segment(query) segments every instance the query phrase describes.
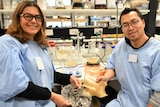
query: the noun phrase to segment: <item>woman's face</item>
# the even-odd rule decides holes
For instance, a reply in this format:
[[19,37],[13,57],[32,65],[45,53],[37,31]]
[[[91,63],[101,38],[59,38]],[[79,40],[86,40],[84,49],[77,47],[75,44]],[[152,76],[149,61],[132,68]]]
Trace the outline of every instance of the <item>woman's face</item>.
[[40,15],[40,13],[36,7],[32,6],[29,6],[25,8],[20,16],[20,25],[24,32],[28,34],[33,39],[34,37],[38,32],[41,28],[42,24],[43,17]]

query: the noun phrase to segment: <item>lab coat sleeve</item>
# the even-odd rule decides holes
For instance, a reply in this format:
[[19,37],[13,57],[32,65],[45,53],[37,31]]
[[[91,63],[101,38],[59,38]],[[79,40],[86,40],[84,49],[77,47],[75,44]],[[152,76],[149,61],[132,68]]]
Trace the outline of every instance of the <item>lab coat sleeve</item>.
[[1,101],[5,101],[15,96],[23,91],[27,88],[29,80],[25,74],[23,70],[23,67],[21,61],[22,60],[20,56],[21,56],[20,52],[21,53],[19,49],[13,48],[8,50],[2,51],[0,53],[0,61],[1,65],[0,70],[0,99]]
[[[154,76],[151,80],[151,86],[152,90],[159,91],[160,91],[160,84],[159,86],[160,80],[160,74],[158,74]],[[160,69],[159,68],[159,70],[160,70]]]
[[159,50],[156,54],[156,57],[154,59],[154,63],[152,65],[151,78],[151,89],[154,91],[160,91],[160,84],[159,86],[160,80],[160,52]]

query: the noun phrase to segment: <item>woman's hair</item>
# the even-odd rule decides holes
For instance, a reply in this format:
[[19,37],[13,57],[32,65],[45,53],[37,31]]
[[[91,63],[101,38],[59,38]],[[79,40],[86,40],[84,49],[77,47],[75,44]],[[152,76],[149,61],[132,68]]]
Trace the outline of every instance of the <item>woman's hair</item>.
[[143,16],[140,11],[136,8],[125,8],[121,13],[119,20],[120,25],[121,24],[121,20],[122,16],[131,12],[132,11],[136,12],[138,16],[142,19],[144,19]]
[[24,1],[20,3],[19,3],[14,12],[12,18],[12,22],[7,29],[7,32],[6,33],[11,35],[12,36],[13,36],[18,39],[21,43],[26,43],[29,39],[29,37],[24,31],[21,27],[20,24],[20,13],[21,15],[23,11],[26,7],[30,6],[33,6],[37,8],[44,19],[42,22],[42,25],[40,31],[35,35],[34,40],[35,41],[41,44],[41,45],[48,46],[48,42],[47,42],[45,33],[46,25],[45,19],[41,9],[40,8],[37,4],[36,2],[32,1]]

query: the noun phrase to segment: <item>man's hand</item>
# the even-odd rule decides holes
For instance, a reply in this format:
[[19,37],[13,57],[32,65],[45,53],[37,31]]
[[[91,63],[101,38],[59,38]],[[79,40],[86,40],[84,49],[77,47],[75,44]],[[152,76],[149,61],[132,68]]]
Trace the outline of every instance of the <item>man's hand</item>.
[[96,82],[105,81],[106,82],[115,76],[115,74],[114,70],[110,69],[107,69],[104,73],[104,74],[99,76],[96,78]]
[[147,107],[154,107],[150,102]]

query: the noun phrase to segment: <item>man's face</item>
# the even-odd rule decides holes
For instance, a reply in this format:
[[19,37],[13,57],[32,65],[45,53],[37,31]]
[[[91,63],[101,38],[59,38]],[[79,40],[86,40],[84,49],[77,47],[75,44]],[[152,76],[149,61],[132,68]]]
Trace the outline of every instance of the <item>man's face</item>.
[[126,14],[121,17],[121,21],[122,31],[127,38],[131,41],[135,41],[139,39],[144,33],[145,21],[138,16],[136,12],[132,11],[130,13]]

